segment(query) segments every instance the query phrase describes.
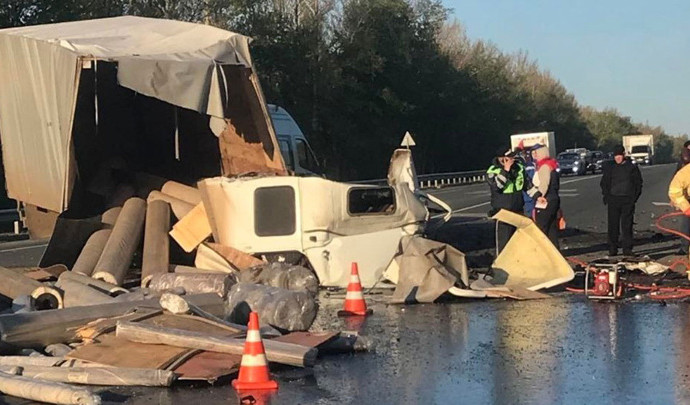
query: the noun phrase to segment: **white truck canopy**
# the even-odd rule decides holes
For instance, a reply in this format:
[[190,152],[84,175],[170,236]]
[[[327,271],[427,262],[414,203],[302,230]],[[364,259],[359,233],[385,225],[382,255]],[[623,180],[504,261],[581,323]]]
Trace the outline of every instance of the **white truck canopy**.
[[[128,16],[112,18],[23,27],[0,30],[0,131],[8,193],[10,197],[59,212],[66,208],[74,185],[75,169],[73,145],[71,141],[81,69],[98,68],[98,61],[117,62],[117,81],[119,85],[141,94],[213,117],[226,118],[228,85],[222,66],[235,65],[251,68],[252,63],[248,48],[249,37],[205,25],[175,21]],[[252,80],[258,99],[264,101],[256,80]],[[269,128],[270,141],[278,150],[273,131]],[[269,117],[263,106],[267,123]]]

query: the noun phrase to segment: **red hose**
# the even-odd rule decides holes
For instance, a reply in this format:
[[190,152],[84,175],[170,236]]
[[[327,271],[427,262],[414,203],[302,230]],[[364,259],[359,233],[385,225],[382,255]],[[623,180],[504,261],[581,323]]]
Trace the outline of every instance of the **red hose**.
[[680,292],[673,293],[669,293],[657,294],[651,293],[650,292],[649,297],[654,300],[660,300],[679,299],[686,298],[690,297],[690,291],[678,291]]
[[575,257],[566,257],[566,260],[570,261],[570,262],[581,266],[585,268],[589,265],[588,264],[581,260]]
[[675,235],[690,241],[690,236],[686,235],[683,233],[673,229],[667,228],[661,225],[661,221],[672,217],[686,215],[682,212],[673,212],[665,214],[656,219],[655,226],[662,231],[668,233]]
[[[656,227],[663,232],[678,236],[687,240],[690,241],[690,236],[676,230],[665,227],[661,224],[662,221],[669,218],[685,215],[683,212],[678,211],[665,214],[656,219],[655,224]],[[672,263],[668,267],[672,269],[679,264],[685,267],[686,273],[690,269],[690,265],[687,259],[678,259]]]
[[584,293],[585,291],[584,289],[580,289],[571,287],[566,287],[565,289],[570,292]]

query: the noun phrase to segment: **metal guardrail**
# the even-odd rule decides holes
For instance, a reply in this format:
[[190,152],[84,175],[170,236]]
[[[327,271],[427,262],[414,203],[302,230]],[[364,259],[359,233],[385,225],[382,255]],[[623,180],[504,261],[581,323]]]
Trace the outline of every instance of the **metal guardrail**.
[[[420,175],[417,176],[420,183],[420,188],[424,189],[431,188],[440,188],[448,186],[452,186],[479,183],[485,181],[486,171],[482,170],[476,171],[454,172]],[[373,179],[375,180],[358,181],[350,182],[353,183],[360,184],[383,185],[387,185],[387,179]]]

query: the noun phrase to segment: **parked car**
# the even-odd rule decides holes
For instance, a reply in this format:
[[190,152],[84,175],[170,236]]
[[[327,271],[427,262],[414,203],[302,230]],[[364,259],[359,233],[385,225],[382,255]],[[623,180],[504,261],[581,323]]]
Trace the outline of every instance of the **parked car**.
[[602,171],[602,165],[605,156],[604,152],[596,150],[597,151],[588,151],[586,155],[587,170],[594,174],[598,171]]
[[608,161],[613,159],[613,153],[611,152],[604,152],[600,158],[595,162],[595,166],[597,171],[603,171],[603,166],[604,162]]
[[557,156],[557,160],[559,165],[558,172],[564,175],[569,174],[580,175],[584,175],[587,170],[587,166],[585,160],[580,152],[570,152],[566,151],[561,153]]

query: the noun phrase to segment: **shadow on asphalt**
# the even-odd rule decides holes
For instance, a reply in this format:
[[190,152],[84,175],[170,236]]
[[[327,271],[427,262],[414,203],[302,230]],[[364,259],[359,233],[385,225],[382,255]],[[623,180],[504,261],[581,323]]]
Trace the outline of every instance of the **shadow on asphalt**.
[[[495,222],[487,218],[478,218],[454,217],[448,222],[438,227],[427,235],[431,238],[449,244],[467,255],[468,266],[476,268],[485,268],[490,266],[494,259],[495,239]],[[603,256],[608,253],[608,242],[606,233],[583,230],[576,228],[568,228],[560,233],[561,251],[564,256],[583,256],[598,255]],[[672,242],[678,238],[668,235],[664,235],[657,232],[645,231],[635,233],[634,247],[635,254],[642,256],[646,255],[655,261],[673,254],[678,250],[677,243]]]

